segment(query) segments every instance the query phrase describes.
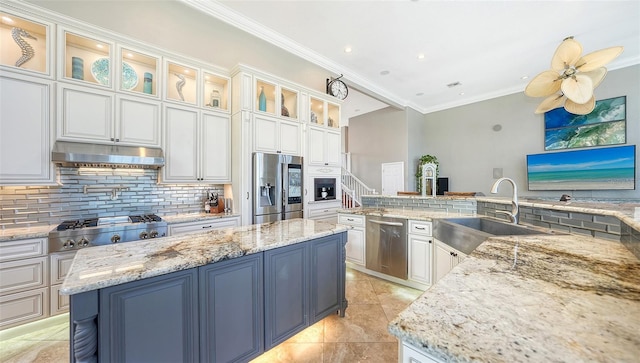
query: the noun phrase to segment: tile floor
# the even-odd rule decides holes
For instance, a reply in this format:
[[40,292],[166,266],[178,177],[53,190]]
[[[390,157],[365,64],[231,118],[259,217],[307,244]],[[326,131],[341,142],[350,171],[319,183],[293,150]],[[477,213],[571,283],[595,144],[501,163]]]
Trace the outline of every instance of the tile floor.
[[[423,292],[399,285],[347,268],[346,296],[349,302],[345,318],[341,318],[336,315],[328,317],[305,330],[256,359],[251,363],[310,362],[397,362],[397,340],[387,332],[388,322]],[[11,331],[0,332],[0,362],[32,362],[45,363],[69,361],[68,339],[69,335],[67,315],[52,319],[48,326],[30,333],[11,337]]]

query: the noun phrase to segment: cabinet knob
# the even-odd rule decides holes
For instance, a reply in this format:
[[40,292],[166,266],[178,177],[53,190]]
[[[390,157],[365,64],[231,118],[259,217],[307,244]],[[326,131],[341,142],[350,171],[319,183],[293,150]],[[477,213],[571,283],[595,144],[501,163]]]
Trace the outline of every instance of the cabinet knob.
[[110,138],[111,141],[115,141],[115,139],[114,138]]
[[120,142],[119,138],[116,138],[115,140],[116,142]]

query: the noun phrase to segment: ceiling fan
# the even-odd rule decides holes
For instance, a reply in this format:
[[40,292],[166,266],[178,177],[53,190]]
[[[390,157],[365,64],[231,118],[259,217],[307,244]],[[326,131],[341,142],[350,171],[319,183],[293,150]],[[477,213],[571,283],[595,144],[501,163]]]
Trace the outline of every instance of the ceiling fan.
[[582,51],[582,45],[571,36],[564,39],[554,53],[551,63],[551,70],[544,71],[533,78],[524,91],[527,96],[534,97],[546,97],[535,110],[536,115],[563,106],[565,110],[574,114],[585,115],[593,111],[595,104],[595,97],[593,91],[605,78],[607,71],[604,66],[620,55],[623,50],[622,46],[612,47],[593,52],[581,57]]

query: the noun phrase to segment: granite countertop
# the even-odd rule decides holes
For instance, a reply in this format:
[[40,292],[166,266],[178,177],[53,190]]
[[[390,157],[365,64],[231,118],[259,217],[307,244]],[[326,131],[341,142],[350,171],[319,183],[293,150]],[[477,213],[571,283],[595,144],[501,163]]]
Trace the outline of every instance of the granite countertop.
[[284,221],[216,230],[199,233],[87,248],[78,251],[60,291],[63,295],[70,295],[196,267],[223,260],[260,252],[346,231],[348,227],[325,222],[303,219],[293,219]]
[[338,210],[338,213],[358,215],[367,215],[383,217],[401,218],[405,218],[413,220],[431,221],[432,219],[443,218],[449,218],[463,216],[462,214],[430,210],[419,210],[386,208],[370,207],[357,207],[359,208],[342,209]]
[[[47,238],[50,231],[51,231],[59,225],[45,225],[25,227],[0,229],[0,242],[19,239],[40,238]],[[219,213],[215,214],[199,213],[191,213],[187,214],[183,214],[164,216],[160,217],[169,224],[203,221],[215,219],[234,217],[240,216],[236,214],[229,214]]]
[[[637,362],[640,350],[640,261],[619,242],[575,235],[553,236],[492,237],[486,240],[467,258],[396,317],[389,325],[389,331],[398,338],[443,361],[460,362],[532,362],[555,361],[578,362],[590,361]],[[517,245],[517,258],[514,265],[514,250]]]

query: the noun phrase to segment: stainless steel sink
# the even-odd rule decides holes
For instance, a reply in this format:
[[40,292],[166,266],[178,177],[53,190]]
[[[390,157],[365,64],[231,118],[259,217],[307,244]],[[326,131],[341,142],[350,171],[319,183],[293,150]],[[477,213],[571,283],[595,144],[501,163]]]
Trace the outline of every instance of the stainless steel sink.
[[506,223],[482,217],[456,218],[433,219],[433,236],[437,239],[466,254],[471,253],[474,249],[488,238],[494,236],[536,235],[543,234],[555,234],[552,232],[536,228]]

